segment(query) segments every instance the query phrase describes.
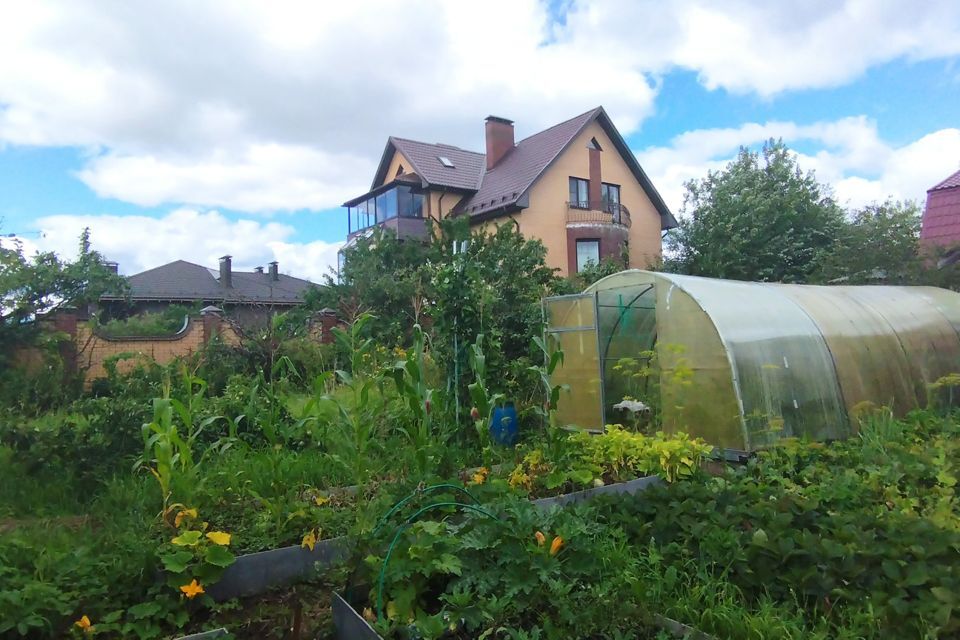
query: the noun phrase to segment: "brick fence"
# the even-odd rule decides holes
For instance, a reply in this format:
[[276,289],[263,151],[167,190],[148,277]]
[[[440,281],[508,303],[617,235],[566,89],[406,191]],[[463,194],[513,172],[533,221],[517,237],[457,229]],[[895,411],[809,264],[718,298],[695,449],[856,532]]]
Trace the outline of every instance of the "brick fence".
[[[89,387],[95,379],[107,377],[105,363],[115,358],[118,372],[125,373],[136,367],[139,362],[145,359],[164,364],[199,351],[207,343],[217,337],[227,344],[235,346],[241,343],[241,334],[234,324],[215,311],[185,318],[184,327],[174,335],[158,337],[107,337],[96,332],[92,322],[71,311],[62,311],[42,321],[45,329],[66,334],[70,338],[60,343],[60,354],[68,371],[84,373],[85,386]],[[320,343],[328,343],[333,341],[332,328],[340,324],[334,313],[319,313],[310,323],[308,334]],[[15,359],[29,369],[41,355],[33,349],[18,353]]]

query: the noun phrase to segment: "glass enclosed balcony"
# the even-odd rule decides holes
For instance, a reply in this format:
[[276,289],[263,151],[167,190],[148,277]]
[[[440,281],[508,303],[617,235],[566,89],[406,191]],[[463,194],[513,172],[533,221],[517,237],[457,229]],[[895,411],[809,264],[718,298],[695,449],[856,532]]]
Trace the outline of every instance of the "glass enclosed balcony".
[[[417,192],[418,185],[400,183],[396,181],[343,204],[348,210],[348,239],[377,225],[383,225],[397,230],[423,226],[421,221],[424,217],[424,195]],[[411,222],[400,222],[407,219]]]

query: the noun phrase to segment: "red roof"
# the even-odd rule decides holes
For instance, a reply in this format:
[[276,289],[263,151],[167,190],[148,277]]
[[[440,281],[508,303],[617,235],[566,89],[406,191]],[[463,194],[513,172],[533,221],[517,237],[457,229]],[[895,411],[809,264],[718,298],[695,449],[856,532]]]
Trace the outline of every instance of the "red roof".
[[960,187],[960,170],[957,171],[936,185],[930,188],[928,191],[932,191],[957,187]]
[[960,245],[960,171],[958,171],[928,190],[926,207],[923,215],[920,238],[922,245],[950,247]]

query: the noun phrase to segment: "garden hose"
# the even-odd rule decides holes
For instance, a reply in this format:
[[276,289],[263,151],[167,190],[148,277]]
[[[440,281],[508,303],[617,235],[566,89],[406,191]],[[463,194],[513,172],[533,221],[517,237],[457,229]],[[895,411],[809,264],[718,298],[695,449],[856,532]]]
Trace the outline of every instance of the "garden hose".
[[378,579],[376,606],[377,619],[383,619],[383,614],[382,599],[386,572],[392,553],[401,535],[409,525],[413,523],[420,515],[434,509],[446,507],[458,507],[484,515],[495,520],[500,519],[495,515],[479,506],[453,502],[442,502],[425,506],[407,518],[403,524],[399,527],[390,544],[384,559]]
[[373,530],[371,535],[375,535],[391,516],[413,499],[419,496],[443,489],[449,489],[460,492],[468,497],[477,504],[481,502],[472,494],[464,488],[459,486],[448,483],[442,483],[429,486],[425,488],[416,490],[395,504],[379,521]]

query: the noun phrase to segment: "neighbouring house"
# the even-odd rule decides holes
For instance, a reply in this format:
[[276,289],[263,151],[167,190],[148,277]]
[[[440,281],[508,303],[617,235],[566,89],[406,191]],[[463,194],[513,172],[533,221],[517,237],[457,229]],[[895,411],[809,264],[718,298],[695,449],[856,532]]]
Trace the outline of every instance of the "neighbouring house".
[[624,259],[624,266],[644,269],[660,259],[662,232],[678,224],[602,106],[596,108],[515,143],[513,121],[491,115],[485,120],[486,154],[449,145],[419,142],[397,137],[389,137],[369,192],[343,203],[348,211],[348,237],[345,249],[377,225],[396,233],[402,239],[426,237],[428,219],[438,220],[452,216],[467,216],[473,225],[498,224],[512,219],[525,237],[542,241],[547,250],[547,264],[567,276],[605,258]]
[[128,296],[102,296],[99,305],[111,318],[149,312],[159,312],[173,304],[199,307],[212,305],[222,309],[225,316],[245,326],[260,324],[273,314],[303,304],[306,291],[313,285],[310,281],[280,273],[277,261],[269,263],[267,271],[258,266],[254,271],[237,271],[232,268],[232,256],[221,257],[218,270],[179,260],[126,277],[130,290]]
[[928,190],[926,204],[922,219],[920,241],[922,248],[932,253],[942,254],[941,264],[956,262],[960,255],[960,169],[948,177]]

